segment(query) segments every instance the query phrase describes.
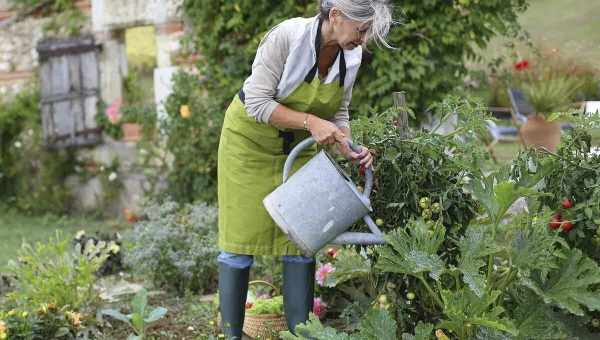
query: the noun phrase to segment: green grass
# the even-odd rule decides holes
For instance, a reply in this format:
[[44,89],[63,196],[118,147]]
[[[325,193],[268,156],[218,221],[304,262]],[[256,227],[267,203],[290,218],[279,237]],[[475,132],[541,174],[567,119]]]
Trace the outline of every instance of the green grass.
[[[529,33],[534,46],[544,51],[544,55],[554,54],[548,51],[555,51],[556,55],[567,63],[574,63],[579,66],[586,65],[600,71],[600,19],[600,1],[580,0],[530,0],[530,6],[525,12],[520,14],[519,21],[523,28]],[[501,56],[505,57],[511,65],[518,57],[503,45],[508,42],[506,38],[498,37],[493,39],[485,50],[481,52],[484,62],[470,62],[472,67],[485,69],[487,62],[493,58]],[[517,44],[519,58],[531,58],[531,52],[528,47]],[[512,40],[513,44],[518,42]]]
[[35,217],[26,216],[20,213],[10,210],[0,210],[0,271],[5,270],[8,260],[15,259],[18,250],[24,241],[31,243],[48,240],[52,236],[59,231],[70,237],[80,230],[84,230],[89,234],[97,231],[108,232],[113,232],[122,230],[126,227],[121,223],[116,221],[104,221],[87,218],[82,216],[59,217],[50,215]]
[[600,67],[600,1],[580,0],[531,0],[531,4],[528,10],[520,16],[520,23],[531,35],[534,41],[547,48],[556,48],[561,55]]

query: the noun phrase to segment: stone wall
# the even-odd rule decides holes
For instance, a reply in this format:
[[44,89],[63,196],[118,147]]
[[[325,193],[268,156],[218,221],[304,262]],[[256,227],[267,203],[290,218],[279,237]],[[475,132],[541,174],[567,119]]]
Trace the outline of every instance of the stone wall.
[[[38,56],[36,50],[36,46],[40,39],[44,38],[43,26],[51,19],[46,17],[40,17],[34,15],[4,26],[0,26],[0,96],[8,96],[20,91],[23,87],[32,82],[36,82],[36,73],[38,65]],[[0,0],[0,25],[5,21],[11,21],[17,13],[11,9],[11,5],[9,0]],[[78,1],[77,5],[84,13],[89,15],[91,10],[91,3],[88,1]],[[91,19],[84,24],[83,33],[91,33]]]
[[[98,59],[100,71],[100,96],[105,103],[110,103],[123,96],[122,81],[128,71],[124,33],[127,28],[149,25],[156,26],[157,66],[155,70],[155,94],[157,109],[162,113],[162,103],[171,92],[171,77],[178,69],[171,57],[179,50],[179,41],[184,31],[183,21],[179,10],[182,0],[86,0],[78,1],[78,5],[89,17],[84,33],[92,33],[96,41],[102,48]],[[44,37],[42,26],[50,19],[33,16],[0,29],[0,96],[4,97],[11,93],[15,93],[28,84],[37,82],[38,57],[36,50],[37,42]],[[139,151],[135,143],[116,141],[106,137],[104,143],[95,147],[78,150],[78,156],[93,160],[100,164],[108,164],[115,158],[120,161],[119,178],[123,184],[123,190],[121,195],[111,208],[116,214],[123,208],[136,210],[139,206],[148,182],[137,162]],[[102,196],[102,187],[98,178],[94,177],[83,183],[75,175],[67,179],[67,184],[75,195],[77,208],[83,211],[95,210],[99,203],[98,198]],[[9,0],[0,0],[0,24],[15,14],[9,10]]]

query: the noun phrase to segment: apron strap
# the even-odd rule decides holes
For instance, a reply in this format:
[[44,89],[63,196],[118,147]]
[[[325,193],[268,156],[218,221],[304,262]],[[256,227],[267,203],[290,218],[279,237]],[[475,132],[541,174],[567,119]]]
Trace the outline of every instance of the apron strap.
[[279,133],[279,137],[283,140],[282,150],[285,155],[289,155],[291,151],[292,147],[292,143],[294,142],[295,136],[293,131],[281,131],[280,129]]
[[[321,43],[321,30],[323,21],[319,18],[318,30],[316,36],[315,41],[316,59],[315,63],[306,76],[305,79],[306,82],[311,83],[316,75],[318,70],[320,49]],[[344,86],[345,77],[346,73],[346,66],[344,54],[343,49],[339,48],[338,54],[340,59],[339,66],[339,77],[340,87]]]

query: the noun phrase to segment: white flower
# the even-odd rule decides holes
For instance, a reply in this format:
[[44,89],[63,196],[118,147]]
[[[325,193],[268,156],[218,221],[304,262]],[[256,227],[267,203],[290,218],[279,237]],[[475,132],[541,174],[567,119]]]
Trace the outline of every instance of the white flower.
[[85,230],[80,230],[76,233],[75,238],[76,239],[81,239],[85,234]]
[[111,172],[109,176],[108,175],[108,180],[112,182],[113,181],[117,179],[117,174],[115,172]]
[[102,173],[105,169],[105,168],[102,164],[102,166],[100,166],[100,170]]
[[20,148],[22,147],[22,143],[20,141],[16,141],[14,144],[14,145],[16,148]]

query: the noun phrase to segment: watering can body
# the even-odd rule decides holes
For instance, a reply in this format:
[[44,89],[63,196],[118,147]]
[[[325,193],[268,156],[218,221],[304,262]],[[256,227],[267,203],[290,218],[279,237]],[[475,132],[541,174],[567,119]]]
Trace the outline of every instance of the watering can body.
[[[366,173],[367,179],[364,192],[360,192],[356,186],[333,159],[323,150],[318,153],[293,175],[288,180],[288,175],[294,160],[301,151],[314,143],[314,139],[310,137],[296,146],[289,155],[284,167],[283,184],[263,199],[264,206],[275,222],[280,228],[299,248],[305,255],[311,257],[326,245],[330,243],[339,244],[380,244],[384,243],[381,231],[377,227],[368,214],[372,210],[368,196],[372,186],[372,170],[368,169]],[[347,233],[347,229],[361,218],[365,220],[372,233]],[[353,149],[358,152],[361,148],[352,145]]]

